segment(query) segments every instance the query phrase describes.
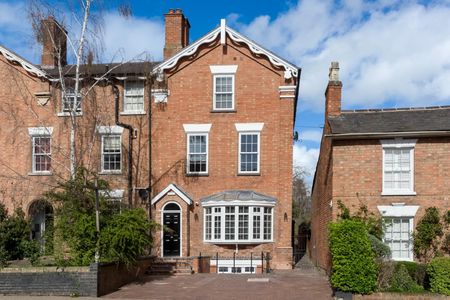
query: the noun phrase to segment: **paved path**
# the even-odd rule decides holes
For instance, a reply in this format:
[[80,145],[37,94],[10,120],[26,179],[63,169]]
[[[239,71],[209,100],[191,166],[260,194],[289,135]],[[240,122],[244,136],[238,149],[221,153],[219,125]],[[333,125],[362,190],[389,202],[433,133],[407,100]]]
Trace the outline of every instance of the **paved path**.
[[148,276],[141,284],[135,283],[123,287],[118,291],[103,297],[109,299],[212,299],[216,300],[225,299],[272,299],[279,300],[302,299],[322,300],[331,299],[331,291],[327,279],[314,271],[308,272],[299,272],[295,270],[289,271],[279,271],[272,274],[262,275],[205,274],[199,274],[184,276],[161,277],[155,276]]

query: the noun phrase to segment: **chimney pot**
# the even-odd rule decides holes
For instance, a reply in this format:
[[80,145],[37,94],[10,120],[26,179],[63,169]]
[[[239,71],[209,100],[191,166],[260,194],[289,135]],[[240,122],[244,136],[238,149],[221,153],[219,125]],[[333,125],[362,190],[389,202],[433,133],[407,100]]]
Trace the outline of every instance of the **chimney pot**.
[[329,69],[329,81],[339,81],[339,62],[331,62],[331,65]]
[[332,62],[329,71],[329,80],[327,88],[325,94],[326,101],[325,108],[325,119],[327,120],[329,116],[336,116],[341,114],[341,104],[342,84],[339,78],[339,62]]

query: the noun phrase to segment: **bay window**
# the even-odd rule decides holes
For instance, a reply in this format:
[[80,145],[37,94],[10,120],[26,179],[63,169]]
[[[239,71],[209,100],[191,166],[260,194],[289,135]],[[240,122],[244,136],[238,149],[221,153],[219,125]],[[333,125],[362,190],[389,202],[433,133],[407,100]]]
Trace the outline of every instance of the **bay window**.
[[[254,206],[234,205],[226,205],[217,207],[208,207],[204,208],[204,239],[206,242],[223,243],[250,243],[271,242],[273,229],[273,207]],[[214,231],[214,235],[210,234]]]

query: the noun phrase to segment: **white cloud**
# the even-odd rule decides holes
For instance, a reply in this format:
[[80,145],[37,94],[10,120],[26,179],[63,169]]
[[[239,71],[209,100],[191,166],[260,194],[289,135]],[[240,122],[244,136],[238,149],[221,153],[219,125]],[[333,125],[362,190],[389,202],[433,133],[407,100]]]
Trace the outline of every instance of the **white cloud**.
[[134,17],[125,18],[115,13],[107,13],[105,16],[104,42],[105,52],[103,55],[106,61],[117,61],[135,59],[138,55],[140,59],[149,59],[153,61],[162,60],[162,51],[164,44],[164,26],[163,22],[156,19],[149,19]]
[[320,143],[322,135],[322,131],[316,130],[306,130],[304,131],[300,131],[299,134],[299,139],[303,141],[312,141],[318,143]]
[[299,167],[307,172],[306,180],[307,184],[311,185],[313,178],[316,165],[319,154],[319,148],[311,148],[309,149],[305,146],[295,143],[293,150],[293,157],[294,167]]
[[341,68],[341,79],[343,83],[343,107],[364,108],[387,106],[417,106],[450,104],[450,86],[448,82],[450,75],[450,9],[449,1],[433,1],[428,4],[421,4],[415,1],[366,1],[360,0],[330,1],[303,0],[286,12],[273,19],[268,16],[259,16],[248,24],[239,23],[239,18],[234,14],[228,20],[241,31],[253,39],[299,65],[302,69],[302,79],[300,95],[303,110],[323,111],[325,91],[330,61],[339,61]]

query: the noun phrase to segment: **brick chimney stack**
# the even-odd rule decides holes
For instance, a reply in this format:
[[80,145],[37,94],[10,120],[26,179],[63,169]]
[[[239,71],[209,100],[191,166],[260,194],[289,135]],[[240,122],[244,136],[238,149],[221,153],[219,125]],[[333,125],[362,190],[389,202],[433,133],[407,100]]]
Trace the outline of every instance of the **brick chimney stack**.
[[189,44],[189,34],[190,24],[187,18],[183,14],[182,9],[170,9],[168,13],[165,16],[165,39],[164,56],[164,60],[172,56],[178,52]]
[[330,116],[336,116],[341,114],[341,101],[342,83],[339,79],[339,62],[332,62],[329,71],[329,80],[327,88],[325,94],[326,101],[325,106],[325,120]]
[[58,57],[60,57],[60,61],[61,65],[67,65],[67,43],[66,30],[55,20],[53,16],[49,16],[48,18],[41,21],[40,36],[42,43],[43,47],[41,59],[41,66],[44,68],[53,68],[58,65],[59,61]]

